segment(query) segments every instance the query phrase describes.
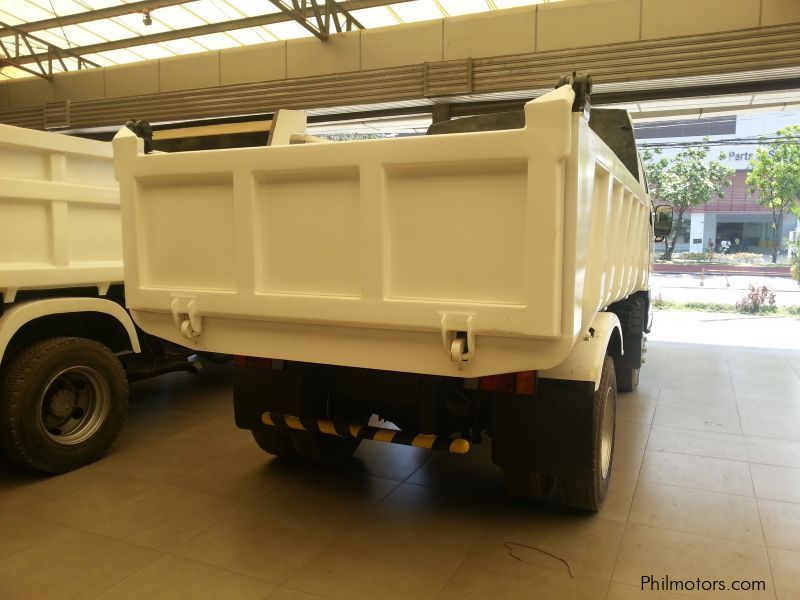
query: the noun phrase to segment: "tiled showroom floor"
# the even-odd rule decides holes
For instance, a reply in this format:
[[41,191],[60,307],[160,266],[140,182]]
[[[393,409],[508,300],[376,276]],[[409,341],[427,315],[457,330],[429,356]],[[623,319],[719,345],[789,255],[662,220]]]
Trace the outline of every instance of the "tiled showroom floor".
[[508,498],[485,445],[466,456],[434,454],[422,450],[365,442],[346,467],[324,468],[280,463],[263,454],[248,435],[233,426],[229,369],[214,367],[195,377],[176,374],[133,386],[130,418],[111,454],[94,465],[60,477],[44,478],[0,467],[0,598],[192,598],[349,599],[676,598],[683,596],[639,591],[642,576],[688,580],[765,580],[767,591],[702,593],[701,597],[794,599],[800,595],[800,353],[658,342],[652,344],[639,391],[619,398],[618,442],[609,499],[601,514],[588,516],[560,509],[556,502],[531,507]]

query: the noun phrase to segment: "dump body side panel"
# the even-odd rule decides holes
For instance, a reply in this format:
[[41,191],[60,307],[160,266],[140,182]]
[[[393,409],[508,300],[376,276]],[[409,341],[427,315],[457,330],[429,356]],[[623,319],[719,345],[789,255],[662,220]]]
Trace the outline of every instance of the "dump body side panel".
[[0,125],[0,289],[6,302],[12,302],[17,290],[89,286],[102,286],[122,280],[122,257],[118,186],[114,176],[111,144],[106,143]]

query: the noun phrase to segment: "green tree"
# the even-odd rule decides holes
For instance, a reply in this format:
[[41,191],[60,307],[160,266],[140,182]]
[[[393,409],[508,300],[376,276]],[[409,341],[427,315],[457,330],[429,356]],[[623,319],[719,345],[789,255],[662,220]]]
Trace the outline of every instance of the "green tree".
[[785,213],[800,200],[800,126],[789,126],[778,131],[774,139],[768,142],[762,141],[750,162],[751,171],[748,175],[746,182],[751,193],[759,193],[757,203],[770,209],[773,217],[773,239],[772,262],[776,262],[781,246],[779,242]]
[[708,160],[710,148],[706,143],[687,147],[671,158],[662,156],[661,150],[645,150],[642,154],[651,194],[654,198],[672,206],[675,213],[675,226],[671,235],[664,240],[665,245],[664,260],[671,260],[676,245],[684,215],[689,209],[706,203],[722,195],[725,187],[729,186],[734,170],[718,160]]

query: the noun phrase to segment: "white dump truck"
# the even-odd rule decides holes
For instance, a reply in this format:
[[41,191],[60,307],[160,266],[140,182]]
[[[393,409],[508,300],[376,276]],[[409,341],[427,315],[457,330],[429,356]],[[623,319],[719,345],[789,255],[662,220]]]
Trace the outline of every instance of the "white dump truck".
[[[142,140],[124,128],[113,139],[117,176],[121,186],[126,296],[134,320],[143,330],[192,349],[235,354],[235,420],[270,454],[330,461],[349,456],[363,438],[463,453],[488,433],[494,462],[504,471],[511,492],[534,499],[549,493],[555,480],[563,504],[597,511],[605,498],[613,461],[616,393],[636,388],[649,321],[648,276],[655,220],[662,235],[670,228],[671,210],[653,211],[625,111],[588,111],[589,79],[579,75],[525,105],[524,114],[487,115],[433,125],[428,136],[326,143],[305,135],[303,114],[278,112],[267,147],[146,154]],[[368,425],[373,414],[400,429]]]
[[121,228],[118,187],[114,174],[110,143],[0,125],[0,356],[0,453],[17,464],[52,473],[67,471],[98,459],[107,451],[121,429],[128,406],[128,381],[173,370],[192,370],[196,367],[184,359],[191,353],[142,334],[124,308]]

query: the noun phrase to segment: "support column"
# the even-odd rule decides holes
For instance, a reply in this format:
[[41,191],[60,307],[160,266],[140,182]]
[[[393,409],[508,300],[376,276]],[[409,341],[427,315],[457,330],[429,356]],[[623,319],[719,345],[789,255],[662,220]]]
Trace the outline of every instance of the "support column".
[[689,252],[702,252],[704,251],[707,238],[704,238],[705,233],[704,228],[704,223],[705,213],[691,212],[690,229]]

